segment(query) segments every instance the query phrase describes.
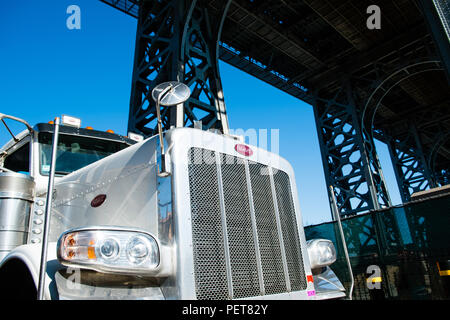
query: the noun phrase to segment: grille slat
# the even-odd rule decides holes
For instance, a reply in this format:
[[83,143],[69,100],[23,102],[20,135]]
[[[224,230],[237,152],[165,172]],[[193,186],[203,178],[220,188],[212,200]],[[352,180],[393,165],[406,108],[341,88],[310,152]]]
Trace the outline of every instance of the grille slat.
[[284,292],[287,290],[281,255],[282,256],[276,221],[274,205],[272,199],[272,194],[269,175],[267,166],[250,162],[249,167],[250,175],[255,212],[259,245],[261,256],[265,290],[266,294],[274,294]]
[[[288,175],[281,171],[276,171],[271,182],[270,169],[266,166],[229,155],[220,154],[216,157],[216,152],[192,147],[189,151],[189,185],[190,191],[195,284],[197,299],[221,299],[240,298],[302,290],[306,289],[306,283],[291,189]],[[220,159],[220,164],[209,161],[205,164],[204,159],[216,159]]]
[[227,227],[227,231],[230,254],[233,290],[233,298],[239,298],[251,296],[258,296],[260,289],[258,277],[255,246],[251,221],[249,200],[248,196],[245,171],[245,162],[237,158],[234,164],[230,164],[225,161],[225,156],[221,154],[221,163],[222,179]]
[[292,196],[291,188],[288,175],[282,171],[278,170],[273,175],[278,205],[283,238],[284,242],[289,275],[291,286],[293,291],[306,289],[307,284],[303,266],[303,260],[301,254],[300,242],[297,227],[297,223]]
[[204,153],[202,149],[191,148],[189,155],[189,179],[191,210],[194,262],[196,289],[196,294],[198,299],[215,299],[220,300],[229,299],[227,280],[225,257],[225,251],[223,237],[216,164],[207,164],[203,162],[203,158]]

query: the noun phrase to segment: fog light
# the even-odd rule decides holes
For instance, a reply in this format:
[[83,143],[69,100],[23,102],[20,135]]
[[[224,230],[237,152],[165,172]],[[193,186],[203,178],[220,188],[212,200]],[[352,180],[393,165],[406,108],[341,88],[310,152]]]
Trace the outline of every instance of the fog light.
[[315,239],[307,241],[307,249],[311,266],[311,269],[316,269],[324,267],[330,265],[336,261],[336,251],[334,245],[330,240],[322,239]]

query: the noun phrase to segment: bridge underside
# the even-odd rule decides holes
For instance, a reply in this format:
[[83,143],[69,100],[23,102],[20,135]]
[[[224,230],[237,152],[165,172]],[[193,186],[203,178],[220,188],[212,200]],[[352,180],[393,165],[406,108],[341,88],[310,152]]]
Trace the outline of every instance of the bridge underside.
[[[155,107],[148,92],[159,82],[177,79],[188,84],[194,94],[184,106],[162,111],[164,127],[177,126],[193,126],[197,121],[205,129],[215,129],[226,132],[228,125],[218,66],[218,58],[308,103],[313,105],[327,185],[333,184],[340,214],[345,216],[389,206],[390,200],[374,145],[375,138],[388,144],[403,202],[409,201],[412,193],[450,183],[450,54],[448,25],[450,6],[445,0],[377,0],[232,0],[197,0],[144,1],[132,0],[100,0],[138,19],[136,49],[129,123],[129,130],[149,135],[155,132]],[[375,3],[381,10],[381,29],[369,29],[366,22],[372,15],[366,9]]]

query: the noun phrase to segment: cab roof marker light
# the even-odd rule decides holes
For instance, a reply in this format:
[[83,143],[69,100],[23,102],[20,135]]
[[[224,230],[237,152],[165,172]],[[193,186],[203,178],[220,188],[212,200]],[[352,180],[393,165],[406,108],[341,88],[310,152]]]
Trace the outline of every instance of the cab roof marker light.
[[144,140],[144,136],[132,132],[128,132],[128,138],[137,142],[140,142]]
[[74,117],[66,115],[62,115],[62,124],[75,127],[78,128],[80,128],[81,124],[81,119]]

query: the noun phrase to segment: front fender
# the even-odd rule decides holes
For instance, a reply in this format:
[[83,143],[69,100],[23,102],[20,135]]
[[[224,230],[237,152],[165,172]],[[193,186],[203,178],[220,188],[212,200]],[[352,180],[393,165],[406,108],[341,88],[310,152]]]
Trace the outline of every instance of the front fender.
[[[41,244],[27,244],[18,247],[12,250],[0,263],[0,274],[3,267],[9,262],[14,260],[19,261],[25,265],[29,272],[35,284],[36,288],[38,288],[39,275],[41,255],[42,248]],[[56,255],[56,242],[48,243],[47,258],[47,267],[44,286],[44,299],[48,300],[53,298],[54,299],[58,297],[55,280],[55,275],[56,271],[64,267],[58,262]]]
[[332,270],[328,265],[327,267],[323,268],[322,272],[313,276],[316,293],[316,300],[342,298],[346,297],[345,288]]

